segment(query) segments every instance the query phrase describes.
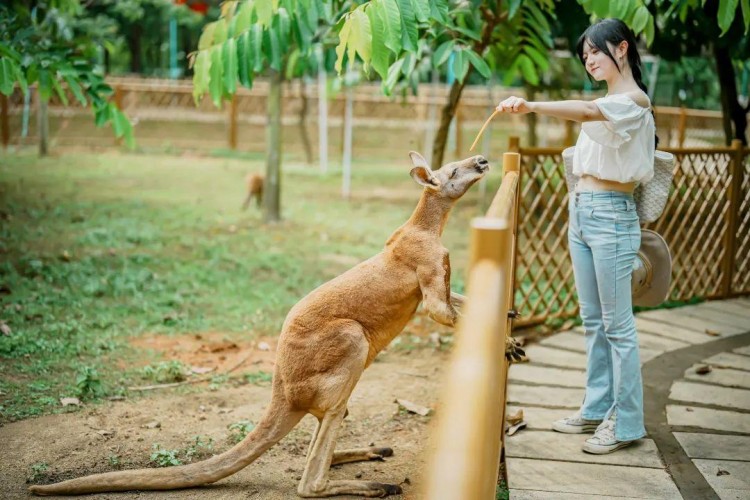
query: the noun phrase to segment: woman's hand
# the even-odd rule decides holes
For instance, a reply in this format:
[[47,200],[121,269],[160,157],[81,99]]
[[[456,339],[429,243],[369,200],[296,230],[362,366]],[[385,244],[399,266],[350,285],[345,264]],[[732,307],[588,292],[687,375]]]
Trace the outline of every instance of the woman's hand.
[[528,113],[532,111],[530,105],[531,103],[524,99],[519,97],[511,96],[501,102],[496,108],[497,111],[516,114],[524,114]]

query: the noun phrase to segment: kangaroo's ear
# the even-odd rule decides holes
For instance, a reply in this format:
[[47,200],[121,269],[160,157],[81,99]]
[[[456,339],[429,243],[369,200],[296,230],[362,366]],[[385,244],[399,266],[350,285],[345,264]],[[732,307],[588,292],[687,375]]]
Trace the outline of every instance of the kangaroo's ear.
[[423,156],[419,153],[414,151],[410,151],[409,154],[413,164],[416,167],[424,167],[431,170],[429,165]]
[[439,190],[441,184],[439,180],[433,175],[429,167],[415,166],[410,172],[411,177],[419,184],[427,188],[435,190]]

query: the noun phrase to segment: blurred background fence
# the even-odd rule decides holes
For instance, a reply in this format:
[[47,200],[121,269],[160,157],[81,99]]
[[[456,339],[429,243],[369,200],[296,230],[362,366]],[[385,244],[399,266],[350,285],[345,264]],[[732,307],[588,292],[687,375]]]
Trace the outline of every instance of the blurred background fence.
[[[138,146],[145,150],[202,151],[231,150],[264,153],[268,82],[258,80],[252,89],[241,88],[231,102],[218,110],[207,97],[197,107],[192,97],[192,81],[136,78],[108,78],[115,91],[115,98],[133,122]],[[417,95],[389,97],[383,95],[378,84],[360,84],[349,91],[339,88],[327,88],[328,158],[339,163],[343,148],[344,122],[347,94],[352,101],[353,156],[402,159],[405,150],[415,149],[429,154],[439,119],[440,108],[446,101],[450,86],[443,84],[420,84]],[[315,162],[318,157],[318,88],[316,82],[285,84],[283,98],[283,152],[287,155]],[[545,147],[560,146],[574,142],[578,132],[578,124],[545,117],[500,115],[496,118],[479,148],[480,152],[490,157],[501,156],[509,136],[520,136],[524,144]],[[656,121],[662,147],[707,147],[724,144],[721,112],[668,107],[656,107]],[[109,130],[96,128],[91,117],[92,110],[81,108],[71,94],[67,108],[54,95],[50,103],[50,140],[55,147],[110,147],[116,144]],[[480,126],[499,101],[520,90],[494,86],[467,86],[464,90],[445,157],[451,158],[463,156]],[[38,141],[36,118],[37,99],[33,91],[27,103],[18,91],[4,105],[7,114],[4,138],[12,145],[31,145]],[[591,99],[599,95],[594,93],[568,97]],[[534,99],[543,100],[549,97],[538,93]]]

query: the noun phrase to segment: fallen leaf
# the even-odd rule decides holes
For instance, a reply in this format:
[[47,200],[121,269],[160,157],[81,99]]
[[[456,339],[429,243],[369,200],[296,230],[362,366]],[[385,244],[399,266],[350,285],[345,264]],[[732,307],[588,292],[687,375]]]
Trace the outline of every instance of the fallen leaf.
[[11,335],[12,331],[5,321],[0,320],[0,331],[3,335],[7,336]]
[[215,367],[207,367],[191,366],[191,371],[196,374],[203,374],[211,372],[215,370]]
[[712,367],[709,365],[701,365],[696,368],[695,371],[696,374],[703,375],[710,373],[712,371]]
[[144,425],[143,427],[146,428],[150,429],[159,428],[161,427],[161,423],[157,421],[153,421]]
[[71,405],[78,406],[82,405],[79,399],[74,397],[69,397],[71,398],[61,398],[60,401],[63,407]]
[[511,425],[515,425],[523,421],[524,415],[523,409],[519,409],[515,414],[506,416],[506,422],[507,422]]
[[684,409],[688,412],[694,412],[694,409],[689,407],[688,407]]
[[109,436],[113,436],[115,433],[115,431],[113,430],[100,429],[102,430],[96,430],[97,434],[98,434],[105,437]]
[[719,468],[716,475],[719,476],[731,475],[730,474],[730,472]]
[[60,256],[61,260],[66,261],[64,262],[69,262],[71,261],[71,257],[70,253],[66,250],[62,252]]
[[705,329],[705,333],[708,335],[713,336],[720,336],[721,334],[720,332],[715,330],[709,329]]
[[412,413],[418,414],[422,416],[428,416],[432,410],[431,409],[403,399],[397,399],[394,401],[403,408],[408,411]]
[[259,350],[264,351],[270,351],[270,346],[268,343],[264,342],[260,342],[257,347],[258,347]]

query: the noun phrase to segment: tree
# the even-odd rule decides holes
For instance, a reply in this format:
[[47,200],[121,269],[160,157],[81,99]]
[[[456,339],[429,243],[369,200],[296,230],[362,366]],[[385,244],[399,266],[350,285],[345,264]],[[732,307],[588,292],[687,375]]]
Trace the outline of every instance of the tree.
[[110,99],[113,93],[111,87],[104,82],[103,75],[95,68],[96,52],[107,34],[84,18],[81,5],[75,0],[51,0],[38,2],[13,1],[10,6],[0,6],[0,92],[7,96],[12,93],[17,84],[25,95],[31,85],[36,84],[40,101],[40,121],[42,134],[39,145],[41,156],[47,153],[47,139],[45,133],[47,103],[54,92],[65,106],[69,102],[63,86],[63,82],[75,98],[83,106],[92,105],[97,126],[110,122],[116,136],[125,138],[128,145],[133,146],[132,124]]
[[315,53],[316,47],[334,43],[332,27],[350,5],[348,1],[325,2],[321,0],[231,0],[223,3],[221,16],[217,21],[206,25],[200,38],[197,51],[191,55],[194,73],[193,81],[196,103],[207,93],[219,108],[223,101],[236,93],[238,79],[241,85],[250,88],[256,76],[267,73],[271,82],[268,100],[267,160],[264,205],[264,218],[268,223],[280,220],[281,115],[282,83],[284,77],[302,73],[307,69],[316,69],[319,62]]

